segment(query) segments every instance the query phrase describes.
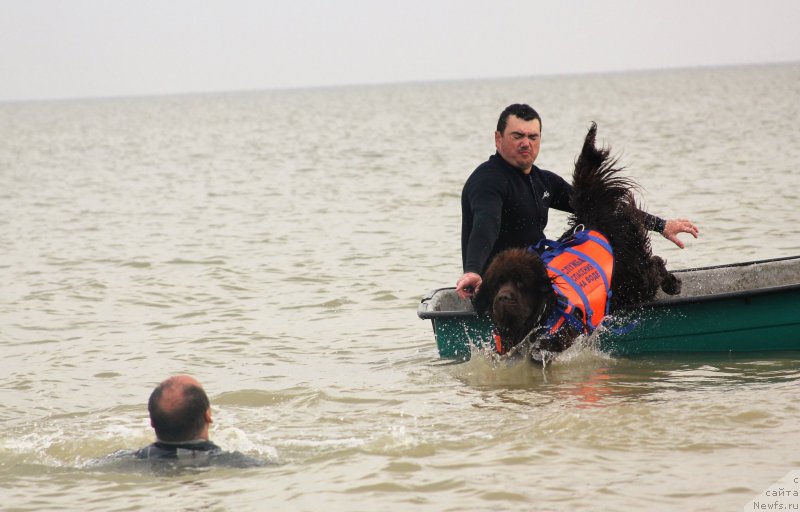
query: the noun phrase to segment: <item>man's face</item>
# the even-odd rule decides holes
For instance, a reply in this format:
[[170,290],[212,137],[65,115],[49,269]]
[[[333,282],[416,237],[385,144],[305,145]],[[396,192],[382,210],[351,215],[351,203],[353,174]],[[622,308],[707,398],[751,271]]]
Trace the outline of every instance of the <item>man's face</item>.
[[504,133],[495,132],[496,149],[504,160],[527,174],[530,170],[539,153],[541,133],[540,120],[525,121],[511,114],[508,118]]

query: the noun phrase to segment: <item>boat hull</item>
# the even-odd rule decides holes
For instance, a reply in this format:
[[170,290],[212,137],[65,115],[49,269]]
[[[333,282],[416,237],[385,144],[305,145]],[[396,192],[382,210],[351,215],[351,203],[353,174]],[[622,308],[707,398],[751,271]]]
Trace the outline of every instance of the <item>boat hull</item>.
[[[684,283],[684,294],[674,297],[662,297],[640,308],[616,312],[605,319],[596,338],[600,350],[615,356],[633,356],[644,354],[682,352],[748,352],[800,350],[800,257],[794,257],[676,271]],[[421,301],[417,316],[431,320],[440,357],[447,359],[469,359],[472,346],[482,348],[491,347],[493,341],[491,320],[475,315],[469,302],[458,299],[453,288],[442,288],[432,292]]]
[[[800,287],[787,287],[782,289],[772,289],[765,292],[724,297],[714,297],[706,300],[677,301],[667,304],[655,304],[637,311],[623,313],[609,322],[609,331],[600,334],[598,341],[600,349],[613,355],[631,355],[661,352],[742,352],[788,350],[800,350]],[[614,328],[621,328],[624,333],[615,333]]]

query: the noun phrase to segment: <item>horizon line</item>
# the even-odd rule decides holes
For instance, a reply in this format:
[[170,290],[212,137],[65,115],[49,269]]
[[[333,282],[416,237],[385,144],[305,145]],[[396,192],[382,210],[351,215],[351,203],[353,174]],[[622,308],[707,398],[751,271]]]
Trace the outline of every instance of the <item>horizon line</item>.
[[663,72],[687,70],[777,66],[796,64],[800,64],[800,60],[777,61],[723,64],[710,64],[644,68],[562,73],[546,73],[534,75],[518,75],[483,77],[426,79],[322,84],[306,85],[218,89],[131,93],[123,93],[103,95],[85,95],[54,97],[40,97],[0,99],[0,106],[13,104],[59,102],[66,101],[97,101],[131,99],[143,99],[163,97],[195,96],[300,91],[369,87],[378,87],[469,82],[515,80],[602,75],[615,75],[654,72]]

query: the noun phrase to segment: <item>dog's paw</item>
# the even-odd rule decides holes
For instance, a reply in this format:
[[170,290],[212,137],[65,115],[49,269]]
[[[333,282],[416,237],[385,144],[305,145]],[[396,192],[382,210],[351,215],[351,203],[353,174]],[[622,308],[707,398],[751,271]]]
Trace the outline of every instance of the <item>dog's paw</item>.
[[664,278],[661,283],[661,288],[666,294],[671,295],[676,295],[680,294],[682,283],[681,279],[674,275],[673,273],[667,272]]

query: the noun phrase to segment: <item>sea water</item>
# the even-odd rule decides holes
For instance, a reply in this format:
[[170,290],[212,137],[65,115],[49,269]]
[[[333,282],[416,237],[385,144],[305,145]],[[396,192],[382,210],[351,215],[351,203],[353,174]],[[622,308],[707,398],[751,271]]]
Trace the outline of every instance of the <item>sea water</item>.
[[[598,141],[608,145],[642,187],[639,197],[650,212],[666,217],[689,217],[701,231],[682,251],[656,234],[653,247],[674,269],[800,254],[800,130],[800,65],[782,65],[176,96],[0,103],[0,508],[7,510],[616,510],[737,510],[790,471],[800,469],[800,353],[718,354],[615,358],[587,349],[542,368],[501,364],[480,356],[460,365],[439,360],[430,324],[414,314],[420,298],[432,288],[453,285],[460,274],[460,190],[470,172],[494,152],[493,133],[499,111],[512,102],[528,102],[544,117],[539,166],[568,177],[589,125],[598,122]],[[269,466],[247,470],[215,469],[173,476],[95,464],[107,454],[153,441],[145,403],[155,384],[175,373],[191,373],[203,383],[212,400],[212,438],[218,445],[269,461]],[[558,235],[565,217],[553,214],[547,234]]]

